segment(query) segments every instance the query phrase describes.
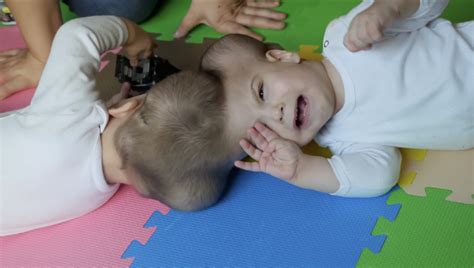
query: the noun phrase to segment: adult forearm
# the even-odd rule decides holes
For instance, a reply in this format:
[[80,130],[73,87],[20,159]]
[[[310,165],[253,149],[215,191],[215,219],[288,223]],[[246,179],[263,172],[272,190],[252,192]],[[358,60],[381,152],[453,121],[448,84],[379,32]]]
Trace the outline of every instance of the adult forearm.
[[48,58],[54,36],[62,23],[58,0],[7,0],[6,2],[13,14],[28,48],[33,56],[42,62],[45,63]]
[[321,192],[332,193],[336,192],[339,188],[339,182],[336,177],[327,159],[323,157],[317,156],[308,155],[304,154],[299,161],[295,177],[290,180],[290,183],[303,188],[309,189],[316,190]]

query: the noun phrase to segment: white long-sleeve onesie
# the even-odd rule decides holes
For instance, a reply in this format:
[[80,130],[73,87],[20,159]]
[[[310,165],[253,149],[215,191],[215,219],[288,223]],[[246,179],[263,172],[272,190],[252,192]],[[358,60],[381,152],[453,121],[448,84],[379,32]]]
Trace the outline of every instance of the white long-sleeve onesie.
[[107,109],[99,99],[95,87],[95,77],[99,69],[101,53],[124,44],[128,37],[127,27],[120,18],[113,17],[90,17],[69,22],[61,27],[54,40],[49,58],[30,106],[24,109],[0,116],[0,235],[10,235],[66,221],[83,215],[101,206],[116,192],[118,185],[108,185],[105,179],[102,168],[102,149],[100,136],[108,121]]
[[315,138],[320,145],[329,147],[334,155],[328,160],[340,183],[340,189],[334,194],[343,196],[364,197],[380,195],[389,190],[398,180],[400,169],[401,157],[397,147],[436,149],[465,149],[474,147],[474,25],[473,21],[455,25],[443,19],[436,19],[447,5],[447,1],[437,1],[421,0],[419,9],[410,17],[397,22],[385,31],[386,40],[375,44],[370,50],[352,53],[343,46],[343,39],[353,18],[371,5],[374,1],[365,1],[347,15],[332,22],[327,28],[324,39],[324,56],[335,65],[344,83],[345,98],[343,107],[324,127]]

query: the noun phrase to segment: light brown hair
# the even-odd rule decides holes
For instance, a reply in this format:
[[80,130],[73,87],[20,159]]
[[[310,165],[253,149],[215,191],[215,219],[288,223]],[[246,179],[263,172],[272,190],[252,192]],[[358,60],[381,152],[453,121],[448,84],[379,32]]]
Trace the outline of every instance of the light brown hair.
[[228,174],[232,166],[231,147],[226,140],[224,114],[224,98],[221,86],[213,76],[202,73],[185,71],[168,77],[150,89],[145,98],[144,104],[138,110],[119,130],[115,138],[115,142],[123,161],[123,165],[132,168],[138,175],[140,179],[138,187],[142,195],[158,200],[175,209],[187,211],[202,209],[215,203],[225,188]]

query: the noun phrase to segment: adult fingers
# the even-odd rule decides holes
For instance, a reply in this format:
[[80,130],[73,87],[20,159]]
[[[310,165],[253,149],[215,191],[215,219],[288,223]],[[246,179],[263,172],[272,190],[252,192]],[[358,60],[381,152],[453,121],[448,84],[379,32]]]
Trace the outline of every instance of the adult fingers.
[[251,31],[247,28],[240,24],[235,22],[228,21],[220,25],[215,27],[217,31],[221,32],[222,33],[235,33],[239,34],[246,35],[260,41],[264,40],[263,39],[263,37]]
[[257,1],[255,1],[257,0],[248,0],[246,3],[247,6],[261,8],[272,8],[277,7],[280,5],[280,1],[278,0]]
[[16,92],[26,88],[28,87],[28,81],[25,80],[20,78],[21,77],[16,76],[2,85],[0,87],[0,100],[2,100],[6,98]]
[[272,19],[277,20],[284,20],[287,16],[287,14],[266,8],[247,7],[249,6],[242,8],[241,12],[246,15],[254,16]]
[[243,25],[250,27],[264,28],[269,29],[281,29],[285,27],[285,23],[281,21],[276,20],[252,15],[248,15],[241,13],[239,13],[236,18],[236,22]]
[[1,52],[0,51],[0,56],[14,56],[23,51],[25,49],[12,49],[10,50],[5,51]]
[[183,19],[180,25],[174,34],[175,39],[176,38],[181,38],[187,35],[189,31],[190,31],[199,24],[201,23],[201,18],[194,14],[194,13],[191,5],[191,8]]

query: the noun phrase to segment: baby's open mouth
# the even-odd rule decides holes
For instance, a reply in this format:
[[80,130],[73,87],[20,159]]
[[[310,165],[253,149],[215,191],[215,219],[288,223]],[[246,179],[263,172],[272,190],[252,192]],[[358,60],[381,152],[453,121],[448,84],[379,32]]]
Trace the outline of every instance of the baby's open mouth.
[[295,124],[296,128],[300,129],[304,127],[307,120],[307,101],[305,97],[301,95],[297,98],[297,99],[295,115]]

